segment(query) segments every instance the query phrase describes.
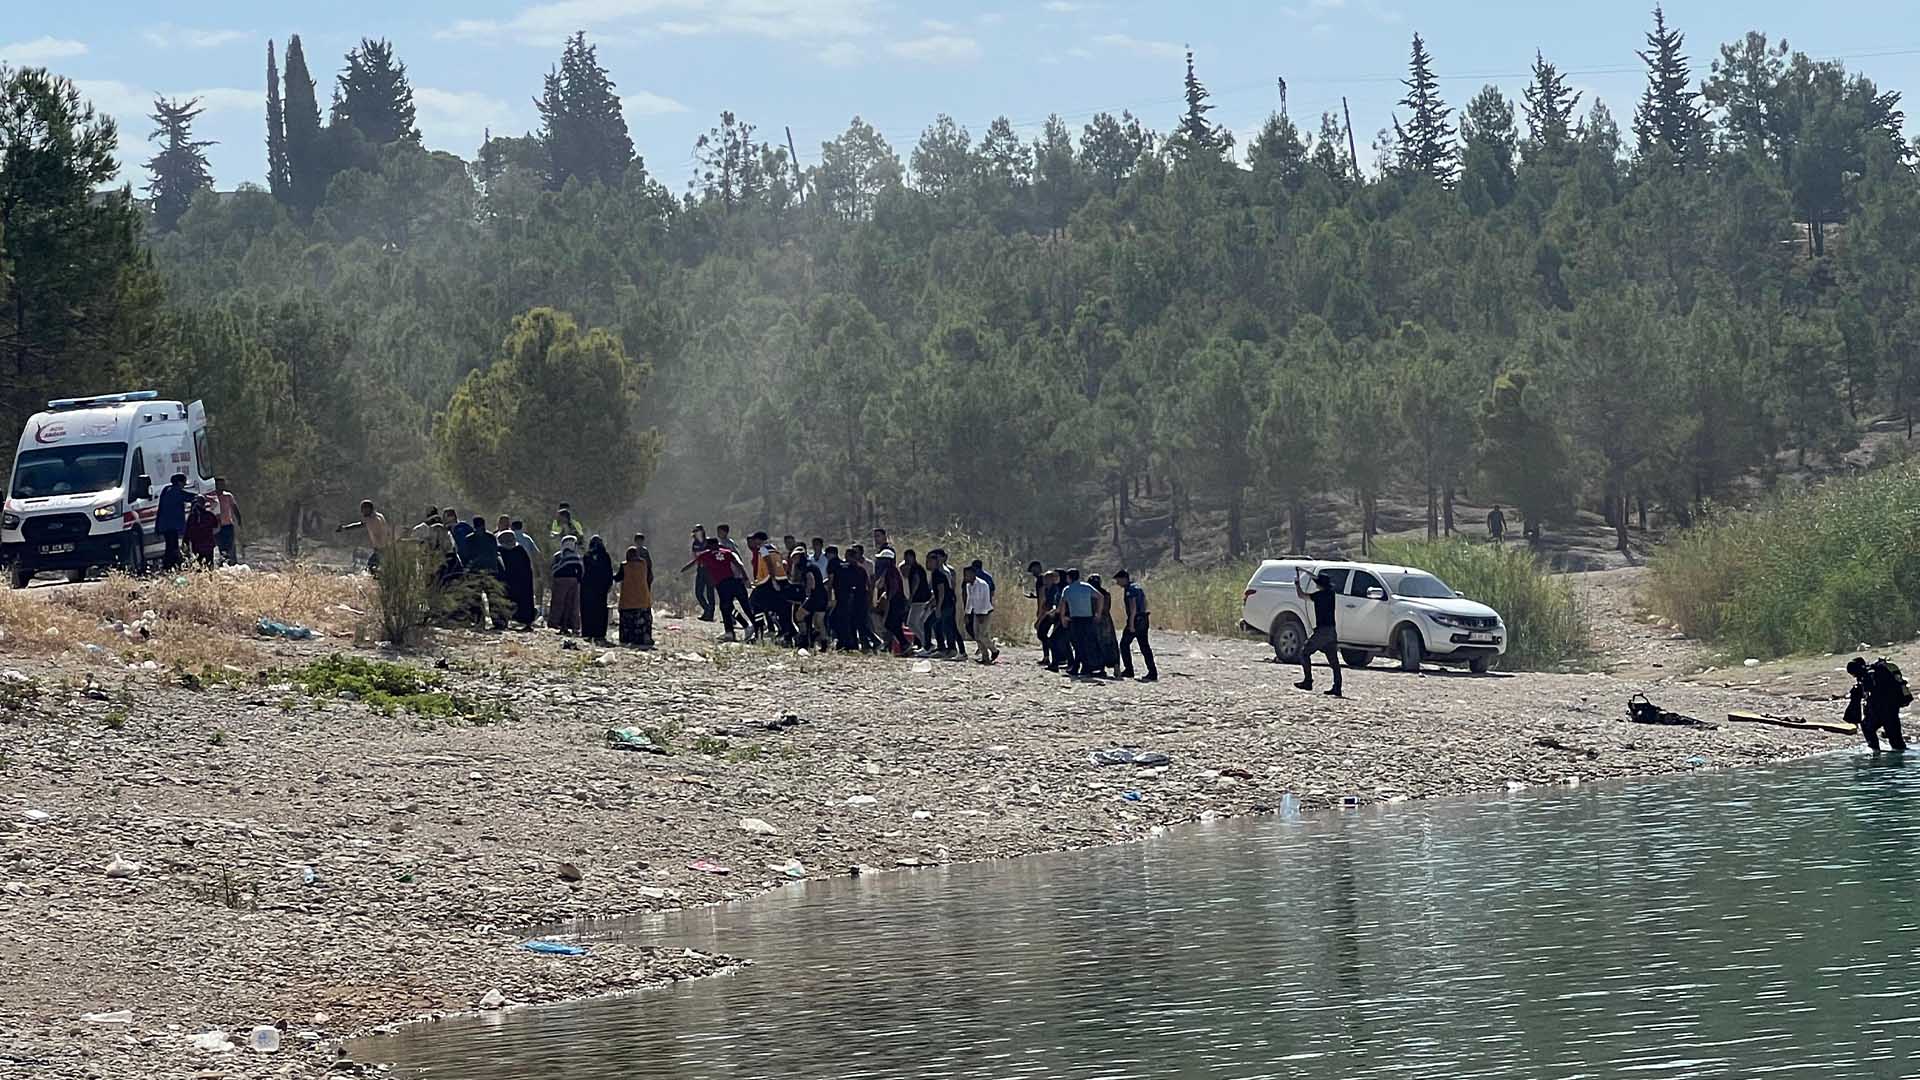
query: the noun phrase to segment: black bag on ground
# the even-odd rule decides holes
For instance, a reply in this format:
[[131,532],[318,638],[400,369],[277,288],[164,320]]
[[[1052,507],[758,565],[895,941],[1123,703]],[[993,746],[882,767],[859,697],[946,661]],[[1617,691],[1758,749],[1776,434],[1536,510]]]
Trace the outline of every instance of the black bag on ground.
[[1712,729],[1715,725],[1686,715],[1662,709],[1651,702],[1644,694],[1637,693],[1629,699],[1628,705],[1629,717],[1633,722],[1645,724],[1694,727]]

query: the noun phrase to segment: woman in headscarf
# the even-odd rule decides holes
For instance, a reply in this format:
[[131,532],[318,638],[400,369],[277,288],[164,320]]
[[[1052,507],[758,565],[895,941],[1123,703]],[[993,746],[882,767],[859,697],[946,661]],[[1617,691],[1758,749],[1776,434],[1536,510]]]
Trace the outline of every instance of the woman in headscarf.
[[1118,679],[1120,658],[1115,621],[1112,614],[1112,594],[1103,583],[1100,574],[1089,575],[1088,582],[1098,592],[1096,615],[1096,629],[1100,647],[1100,656],[1096,658],[1096,665],[1104,677],[1110,669]]
[[549,598],[548,627],[567,633],[579,633],[581,629],[581,580],[585,571],[585,565],[579,552],[577,539],[571,536],[562,537],[561,546],[553,558]]
[[513,608],[512,621],[524,629],[529,629],[536,618],[534,595],[534,574],[531,560],[511,529],[503,529],[495,535],[502,571],[501,576]]
[[596,534],[590,538],[582,579],[581,620],[585,638],[605,645],[609,621],[608,600],[614,579],[614,570],[610,556],[601,537]]

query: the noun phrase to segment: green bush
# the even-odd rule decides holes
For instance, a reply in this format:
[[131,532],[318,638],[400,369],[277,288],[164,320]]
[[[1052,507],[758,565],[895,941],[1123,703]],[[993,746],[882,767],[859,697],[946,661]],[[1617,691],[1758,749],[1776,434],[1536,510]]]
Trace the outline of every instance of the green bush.
[[442,679],[436,673],[408,665],[343,654],[334,654],[279,675],[313,696],[327,698],[344,696],[364,703],[374,711],[389,716],[403,710],[422,717],[483,724],[507,718],[507,712],[497,704],[480,701],[444,689]]
[[1502,617],[1508,629],[1508,649],[1498,665],[1509,670],[1542,670],[1579,658],[1589,650],[1588,627],[1584,611],[1567,582],[1545,572],[1523,545],[1498,545],[1453,539],[1438,541],[1383,540],[1376,544],[1373,561],[1421,568],[1437,576],[1468,598],[1492,606]]
[[1920,465],[1902,464],[1852,479],[1834,481],[1807,492],[1780,496],[1749,512],[1715,512],[1659,549],[1652,563],[1651,606],[1693,636],[1719,644],[1742,655],[1766,657],[1850,649],[1858,643],[1910,638],[1920,629]]
[[1245,587],[1253,571],[1250,565],[1229,564],[1210,568],[1174,567],[1146,572],[1141,583],[1149,592],[1149,606],[1155,630],[1190,631],[1220,636],[1239,634]]

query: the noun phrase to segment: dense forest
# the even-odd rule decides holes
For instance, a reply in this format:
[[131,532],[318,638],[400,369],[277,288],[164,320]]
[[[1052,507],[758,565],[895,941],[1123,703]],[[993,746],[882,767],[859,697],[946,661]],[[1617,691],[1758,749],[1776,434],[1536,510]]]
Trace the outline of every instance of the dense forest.
[[1626,119],[1576,93],[1544,55],[1519,103],[1490,86],[1463,103],[1442,100],[1434,57],[1415,35],[1396,122],[1370,141],[1325,115],[1309,130],[1281,111],[1243,148],[1209,118],[1209,93],[1188,57],[1184,109],[1162,131],[1130,113],[1097,115],[1077,133],[1055,116],[1031,142],[1003,118],[977,134],[940,115],[912,148],[894,148],[859,117],[806,168],[744,117],[725,112],[694,148],[697,178],[674,192],[637,157],[610,73],[578,34],[538,85],[539,130],[489,137],[470,161],[421,148],[405,66],[387,42],[367,39],[346,56],[325,111],[298,36],[265,52],[266,188],[215,191],[188,101],[156,101],[143,192],[106,189],[139,133],[118,132],[55,73],[0,67],[0,408],[16,424],[45,396],[139,385],[207,399],[224,470],[253,505],[289,523],[313,506],[343,514],[365,493],[412,513],[432,502],[527,513],[569,498],[594,525],[670,528],[720,515],[795,533],[947,524],[1065,546],[1121,530],[1143,496],[1171,515],[1172,555],[1242,551],[1268,527],[1314,548],[1307,501],[1335,493],[1370,531],[1383,494],[1424,502],[1428,532],[1446,532],[1463,488],[1549,524],[1582,507],[1604,511],[1625,544],[1629,506],[1681,526],[1795,461],[1831,460],[1873,415],[1907,413],[1920,343],[1920,182],[1896,92],[1752,32],[1696,71],[1683,35],[1657,11],[1643,47],[1647,88]]

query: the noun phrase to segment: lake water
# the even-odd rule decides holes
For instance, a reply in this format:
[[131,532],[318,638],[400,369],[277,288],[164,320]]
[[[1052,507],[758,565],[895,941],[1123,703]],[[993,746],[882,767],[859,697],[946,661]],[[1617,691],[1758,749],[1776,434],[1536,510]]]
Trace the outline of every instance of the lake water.
[[745,903],[628,924],[639,940],[719,949],[757,961],[739,973],[632,996],[425,1025],[355,1047],[358,1057],[398,1060],[402,1075],[466,1080],[793,1077],[1297,1078],[1301,1080],[1848,1077],[1920,1076],[1919,770],[1843,753],[1772,769],[1302,818],[1220,822],[1126,847],[806,885]]

